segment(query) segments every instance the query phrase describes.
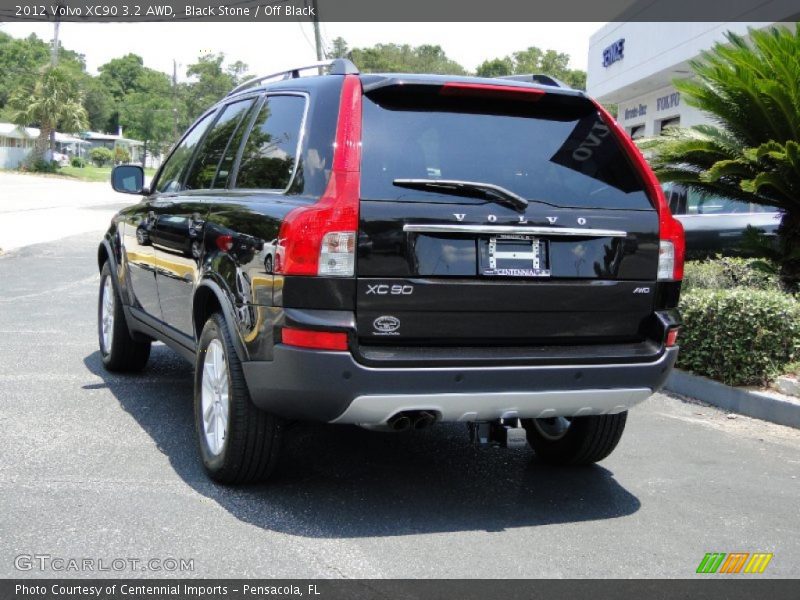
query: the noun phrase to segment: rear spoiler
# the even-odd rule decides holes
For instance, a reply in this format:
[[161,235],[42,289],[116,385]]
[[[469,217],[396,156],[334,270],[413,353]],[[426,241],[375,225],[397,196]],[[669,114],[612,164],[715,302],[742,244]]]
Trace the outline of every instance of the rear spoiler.
[[551,85],[527,82],[509,79],[489,78],[431,76],[413,74],[393,74],[389,75],[361,75],[364,93],[368,94],[381,89],[401,86],[406,87],[410,86],[417,87],[425,86],[438,87],[452,87],[477,88],[483,86],[497,88],[507,88],[512,92],[516,91],[535,90],[549,94],[587,98],[586,94],[582,91],[564,87],[558,87]]

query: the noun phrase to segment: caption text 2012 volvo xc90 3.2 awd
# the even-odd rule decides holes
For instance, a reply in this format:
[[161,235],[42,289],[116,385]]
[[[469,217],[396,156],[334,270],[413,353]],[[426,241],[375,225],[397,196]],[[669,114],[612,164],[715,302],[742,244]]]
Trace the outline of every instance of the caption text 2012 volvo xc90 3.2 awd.
[[244,83],[201,116],[172,150],[147,188],[138,165],[117,166],[111,177],[115,190],[144,196],[140,203],[118,212],[100,246],[99,343],[108,370],[133,372],[146,366],[152,340],[161,340],[195,365],[194,410],[200,454],[208,474],[218,482],[237,483],[264,479],[274,466],[286,422],[307,420],[399,431],[445,422],[464,422],[477,442],[516,446],[529,443],[542,462],[582,465],[604,459],[618,444],[629,410],[662,386],[677,357],[678,303],[684,251],[683,229],[669,212],[661,188],[639,152],[603,108],[581,92],[559,86],[508,80],[401,74],[362,74],[347,60],[326,63],[327,73],[300,77],[301,68]]

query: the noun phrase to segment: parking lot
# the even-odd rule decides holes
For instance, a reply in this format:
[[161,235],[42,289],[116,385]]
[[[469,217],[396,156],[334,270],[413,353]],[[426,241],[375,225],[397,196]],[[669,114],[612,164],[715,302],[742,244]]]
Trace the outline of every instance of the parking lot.
[[[20,570],[19,555],[86,558],[189,559],[192,568],[159,571],[140,564],[112,572],[69,572],[68,576],[341,577],[691,577],[706,552],[772,552],[775,556],[762,577],[796,577],[800,560],[800,431],[741,417],[732,418],[715,409],[659,393],[632,412],[620,446],[611,457],[595,467],[562,470],[538,465],[531,452],[472,448],[463,426],[448,425],[408,434],[381,434],[356,428],[301,424],[292,427],[273,482],[263,485],[225,489],[206,479],[196,453],[191,408],[191,367],[162,345],[155,346],[148,369],[140,375],[111,375],[101,369],[95,326],[97,285],[96,246],[102,232],[78,221],[62,231],[70,235],[6,252],[0,261],[0,428],[5,434],[0,459],[0,577],[57,577],[63,573],[35,568]],[[52,210],[93,211],[75,207],[87,196],[77,189],[73,201]],[[120,200],[111,194],[101,200],[103,216]],[[8,189],[3,181],[0,211],[5,216]],[[36,199],[39,215],[48,215],[48,203]]]
[[91,183],[60,177],[37,176],[10,172],[0,172],[0,250],[5,252],[27,245],[55,240],[74,234],[105,229],[115,212],[123,206],[132,202],[132,197],[114,193],[108,183]]

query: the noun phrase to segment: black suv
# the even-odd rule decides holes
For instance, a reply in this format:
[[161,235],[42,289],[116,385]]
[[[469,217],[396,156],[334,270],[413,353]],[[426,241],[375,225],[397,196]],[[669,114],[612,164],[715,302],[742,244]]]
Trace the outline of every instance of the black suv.
[[263,479],[274,465],[285,422],[311,420],[399,431],[444,421],[468,423],[475,440],[516,445],[527,441],[543,462],[582,465],[605,458],[622,435],[628,409],[661,388],[676,359],[677,311],[684,251],[683,230],[669,212],[661,188],[639,152],[603,108],[580,91],[521,81],[404,74],[362,74],[346,59],[326,62],[328,73],[300,77],[300,69],[244,83],[207,112],[183,135],[147,188],[139,166],[118,166],[111,175],[115,191],[144,195],[143,201],[118,213],[100,246],[99,338],[103,361],[110,371],[142,370],[153,340],[161,340],[195,364],[194,408],[200,452],[209,476],[224,483]]

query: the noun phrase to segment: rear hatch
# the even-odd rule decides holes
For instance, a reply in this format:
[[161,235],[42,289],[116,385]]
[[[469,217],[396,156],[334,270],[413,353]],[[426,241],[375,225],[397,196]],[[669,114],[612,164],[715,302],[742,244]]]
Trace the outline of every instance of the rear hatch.
[[591,101],[579,93],[568,91],[545,93],[531,86],[400,81],[390,79],[364,86],[361,198],[357,267],[357,322],[359,342],[365,346],[534,346],[636,343],[646,341],[652,322],[659,247],[659,219],[643,181]]

